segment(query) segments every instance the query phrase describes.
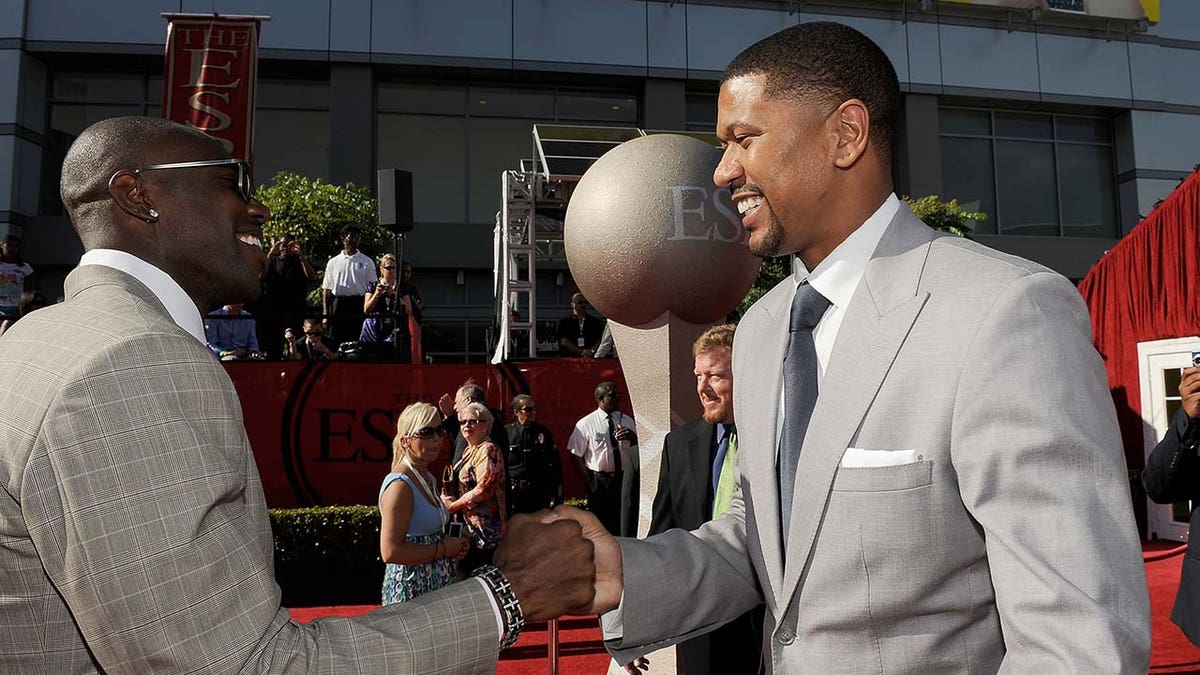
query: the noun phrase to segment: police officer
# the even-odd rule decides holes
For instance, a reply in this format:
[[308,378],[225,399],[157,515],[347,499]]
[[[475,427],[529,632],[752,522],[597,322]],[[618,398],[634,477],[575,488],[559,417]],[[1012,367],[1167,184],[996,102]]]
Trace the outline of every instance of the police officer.
[[508,503],[510,513],[529,513],[555,505],[562,502],[562,484],[561,463],[557,448],[548,428],[536,422],[536,406],[532,395],[520,394],[513,398],[511,406],[517,421],[504,427],[508,438],[506,457],[510,489]]

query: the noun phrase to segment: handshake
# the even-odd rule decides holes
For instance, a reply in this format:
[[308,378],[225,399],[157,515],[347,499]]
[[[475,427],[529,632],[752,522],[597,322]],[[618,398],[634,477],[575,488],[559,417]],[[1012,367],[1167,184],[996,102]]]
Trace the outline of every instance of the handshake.
[[608,533],[592,513],[567,506],[560,506],[552,510],[544,510],[534,514],[519,514],[510,518],[506,533],[495,553],[494,564],[504,573],[517,597],[526,621],[544,621],[564,615],[598,614],[616,608],[623,590],[621,552],[616,539]]

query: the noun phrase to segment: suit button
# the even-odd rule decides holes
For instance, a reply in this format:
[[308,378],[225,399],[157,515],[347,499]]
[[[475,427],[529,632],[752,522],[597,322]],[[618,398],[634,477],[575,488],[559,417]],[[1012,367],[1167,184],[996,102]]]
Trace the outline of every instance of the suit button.
[[795,634],[789,628],[781,628],[777,633],[776,639],[780,644],[789,645],[795,640]]

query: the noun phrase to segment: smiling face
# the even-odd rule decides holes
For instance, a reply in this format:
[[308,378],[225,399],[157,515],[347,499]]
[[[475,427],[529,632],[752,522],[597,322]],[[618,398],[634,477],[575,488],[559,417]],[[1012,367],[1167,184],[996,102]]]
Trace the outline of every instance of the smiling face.
[[696,355],[694,373],[697,385],[697,390],[703,409],[703,417],[707,422],[729,424],[734,421],[731,357],[731,350],[726,347],[717,347],[711,350]]
[[718,102],[717,132],[724,150],[721,161],[714,173],[716,186],[729,189],[749,236],[749,249],[761,258],[791,253],[801,253],[821,245],[829,236],[824,198],[832,189],[836,175],[833,153],[837,145],[837,128],[828,109],[816,102],[800,102],[767,94],[767,77],[761,74],[750,74],[729,78],[721,87]]
[[[204,313],[223,304],[253,300],[260,293],[259,276],[268,263],[262,247],[262,226],[270,217],[269,210],[253,198],[248,203],[242,198],[238,183],[238,171],[235,166],[225,165],[144,172],[140,177],[150,188],[159,219],[152,227],[159,265],[179,283]],[[219,144],[199,142],[188,137],[187,142],[161,154],[160,163],[215,159],[227,157]]]

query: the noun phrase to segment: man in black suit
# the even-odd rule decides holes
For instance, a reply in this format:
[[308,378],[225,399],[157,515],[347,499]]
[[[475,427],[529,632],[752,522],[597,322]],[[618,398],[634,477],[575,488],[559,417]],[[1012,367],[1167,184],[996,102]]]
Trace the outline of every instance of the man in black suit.
[[[739,480],[734,467],[737,449],[734,421],[732,369],[731,364],[734,324],[725,324],[707,330],[693,345],[697,391],[704,410],[703,415],[667,435],[661,462],[658,486],[652,510],[651,536],[675,527],[692,530],[727,510]],[[677,651],[677,672],[689,675],[706,675],[710,673],[754,673],[763,671],[762,644],[763,605],[716,630],[679,644]]]
[[[1200,458],[1197,451],[1200,446],[1200,367],[1190,367],[1183,370],[1179,388],[1182,406],[1176,414],[1171,426],[1148,458],[1143,475],[1143,482],[1149,497],[1157,503],[1168,504],[1200,499]],[[1200,646],[1200,560],[1200,510],[1193,510],[1189,529],[1188,552],[1184,558],[1180,581],[1171,617],[1193,644]]]
[[550,430],[536,421],[536,403],[533,397],[527,394],[519,394],[513,398],[511,405],[516,421],[504,427],[508,440],[508,446],[503,448],[510,487],[508,505],[510,513],[531,513],[562,503],[562,483],[561,460]]
[[587,314],[589,305],[582,293],[576,292],[571,299],[571,315],[560,320],[556,329],[556,334],[559,341],[559,356],[592,357],[600,342],[607,321]]

